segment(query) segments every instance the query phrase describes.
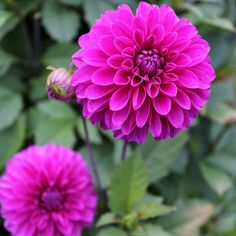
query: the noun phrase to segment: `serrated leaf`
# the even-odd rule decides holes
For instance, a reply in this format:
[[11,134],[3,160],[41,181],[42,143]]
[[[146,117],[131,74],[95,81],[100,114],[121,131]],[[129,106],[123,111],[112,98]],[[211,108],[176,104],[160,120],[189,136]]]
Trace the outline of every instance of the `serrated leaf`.
[[128,236],[124,231],[118,228],[112,227],[105,229],[100,231],[98,235],[99,236]]
[[57,119],[62,119],[75,120],[76,118],[76,114],[74,110],[70,107],[70,105],[65,103],[53,100],[47,100],[40,102],[37,106],[37,107],[41,112],[49,117]]
[[61,4],[55,1],[56,0],[52,0],[50,1],[45,1],[43,5],[42,16],[42,23],[46,30],[52,38],[60,42],[66,41],[70,41],[76,36],[79,26],[79,16],[74,10],[68,9]]
[[37,125],[35,133],[35,140],[37,144],[42,145],[49,143],[55,143],[70,147],[74,147],[72,146],[74,145],[76,140],[74,132],[74,124],[70,121],[72,120],[55,119],[51,118],[45,118],[40,120],[40,121]]
[[7,160],[11,158],[11,156],[17,152],[22,146],[24,142],[25,135],[26,129],[26,123],[25,116],[21,115],[17,121],[11,126],[1,131],[0,132],[1,147],[0,148],[0,168],[2,169],[5,165]]
[[78,50],[78,46],[74,45],[76,44],[64,43],[61,43],[57,44],[53,44],[46,52],[43,56],[42,58],[42,62],[43,62],[45,66],[50,65],[56,67],[67,67],[71,60],[71,56]]
[[102,215],[98,221],[96,225],[98,227],[99,227],[112,224],[116,224],[120,222],[120,218],[119,220],[116,215],[113,213],[106,213]]
[[0,131],[8,127],[16,120],[19,115],[22,108],[22,99],[20,95],[6,88],[2,87],[0,87]]
[[147,203],[143,205],[138,209],[137,210],[136,214],[137,214],[139,220],[146,220],[152,218],[153,218],[164,215],[173,211],[177,209],[174,207],[172,207],[161,204],[157,201],[154,201],[150,203]]
[[166,139],[168,140],[158,142],[152,138],[148,139],[146,143],[140,146],[140,150],[142,154],[145,158],[145,162],[147,166],[149,178],[149,181],[153,183],[154,182],[164,177],[168,174],[170,170],[172,165],[177,158],[179,153],[186,143],[188,139],[188,137],[187,133],[183,132],[179,134],[173,139]]
[[134,153],[133,155],[119,166],[112,177],[112,181],[110,190],[109,201],[109,205],[113,212],[119,214],[123,214],[130,213],[135,205],[144,195],[148,184],[146,167],[139,153]]
[[233,186],[233,183],[229,176],[228,176],[223,172],[216,168],[210,165],[204,164],[201,165],[201,170],[204,177],[209,185],[218,195],[222,195],[223,194]]

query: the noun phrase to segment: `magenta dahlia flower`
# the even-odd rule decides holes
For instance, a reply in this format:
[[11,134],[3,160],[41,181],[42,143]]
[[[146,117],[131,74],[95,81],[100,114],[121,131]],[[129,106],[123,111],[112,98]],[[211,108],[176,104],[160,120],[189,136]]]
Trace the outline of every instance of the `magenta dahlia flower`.
[[85,162],[79,153],[76,153],[69,149],[56,145],[47,145],[42,147],[36,146],[32,146],[25,150],[15,155],[11,161],[7,164],[5,173],[0,180],[0,194],[1,212],[2,216],[5,220],[5,228],[10,231],[13,236],[80,236],[82,228],[90,226],[93,220],[97,203],[97,198],[92,181],[91,176]]
[[149,129],[152,136],[156,139],[162,139],[175,136],[180,130],[188,128],[190,124],[209,97],[211,81],[215,79],[215,73],[210,63],[210,58],[208,54],[210,49],[208,43],[202,39],[197,30],[187,19],[179,19],[172,8],[166,5],[159,7],[141,1],[135,15],[127,5],[120,5],[116,11],[111,10],[104,13],[87,34],[81,36],[79,40],[80,50],[72,56],[72,60],[77,69],[72,77],[71,84],[75,89],[77,100],[83,107],[83,115],[91,120],[93,124],[100,124],[102,128],[112,130],[115,136],[124,140],[142,143],[145,139]]

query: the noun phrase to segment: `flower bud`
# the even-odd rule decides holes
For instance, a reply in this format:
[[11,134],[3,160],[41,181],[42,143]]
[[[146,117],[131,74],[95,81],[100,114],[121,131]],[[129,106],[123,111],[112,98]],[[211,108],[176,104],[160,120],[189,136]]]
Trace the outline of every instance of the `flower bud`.
[[70,83],[71,78],[72,74],[70,71],[64,68],[56,68],[52,70],[47,79],[47,84],[48,96],[50,99],[54,99],[65,102],[70,102],[74,96],[74,90]]

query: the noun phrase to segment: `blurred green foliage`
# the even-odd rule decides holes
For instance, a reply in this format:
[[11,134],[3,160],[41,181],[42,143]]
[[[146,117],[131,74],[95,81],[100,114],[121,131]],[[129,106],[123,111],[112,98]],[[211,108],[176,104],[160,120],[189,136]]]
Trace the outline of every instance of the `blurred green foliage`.
[[[130,158],[121,164],[120,157],[122,142],[114,139],[111,135],[87,123],[104,189],[108,190],[109,207],[100,206],[94,228],[84,232],[84,236],[98,235],[107,236],[236,236],[236,89],[236,31],[234,26],[236,22],[236,0],[149,0],[150,3],[160,4],[165,3],[172,5],[180,17],[187,17],[197,26],[202,36],[210,42],[212,62],[217,72],[217,80],[213,83],[211,99],[192,126],[187,132],[183,132],[173,139],[157,142],[149,137],[146,143],[138,147],[130,146],[128,151]],[[51,65],[56,67],[67,66],[70,62],[70,57],[78,48],[76,41],[79,35],[86,33],[97,17],[106,9],[114,9],[119,3],[128,3],[132,9],[136,8],[139,1],[134,0],[8,0],[0,0],[0,165],[2,172],[7,162],[14,153],[31,144],[59,143],[81,151],[88,158],[84,142],[84,133],[79,109],[74,104],[70,105],[48,100],[45,88],[47,73],[46,66]],[[1,227],[0,235],[5,236],[10,235]]]

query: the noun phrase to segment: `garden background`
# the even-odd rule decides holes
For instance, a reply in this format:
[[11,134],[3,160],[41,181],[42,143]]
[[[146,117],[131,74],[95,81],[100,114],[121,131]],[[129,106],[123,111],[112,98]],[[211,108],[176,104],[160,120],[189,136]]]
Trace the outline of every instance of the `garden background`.
[[[187,132],[182,132],[174,138],[159,142],[150,137],[143,145],[130,144],[127,155],[134,156],[120,168],[120,160],[122,141],[113,138],[111,133],[103,131],[87,122],[88,127],[103,188],[112,190],[108,196],[110,209],[100,204],[94,228],[83,232],[85,236],[91,235],[108,236],[201,236],[236,236],[236,89],[236,31],[234,26],[236,22],[236,0],[151,0],[147,2],[159,4],[166,3],[174,7],[179,17],[186,17],[197,26],[202,36],[210,43],[212,62],[217,73],[217,77],[212,86],[211,99]],[[77,38],[82,34],[87,32],[94,21],[105,9],[115,9],[118,4],[127,3],[135,10],[139,1],[133,0],[0,0],[0,168],[3,172],[7,161],[18,151],[32,144],[58,143],[80,151],[86,157],[85,138],[81,116],[76,104],[67,104],[47,99],[46,80],[49,73],[45,68],[49,65],[56,67],[66,67],[70,62],[71,55],[78,49]],[[144,216],[137,218],[134,210],[128,212],[121,209],[127,202],[132,205],[143,204]],[[118,198],[120,205],[118,211],[122,217],[117,220],[117,209],[114,205]],[[10,235],[4,230],[1,220],[0,236]],[[148,185],[147,191],[144,195],[143,188]],[[159,216],[168,212],[165,216]]]

